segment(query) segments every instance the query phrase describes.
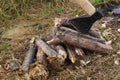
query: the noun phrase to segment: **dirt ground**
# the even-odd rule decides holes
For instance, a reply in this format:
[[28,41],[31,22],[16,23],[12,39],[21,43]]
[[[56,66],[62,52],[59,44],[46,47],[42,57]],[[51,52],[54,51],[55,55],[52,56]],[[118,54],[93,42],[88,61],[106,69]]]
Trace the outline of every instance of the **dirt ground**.
[[[29,42],[32,37],[36,35],[42,36],[46,36],[50,35],[51,30],[54,24],[53,21],[55,17],[63,17],[67,15],[71,16],[80,15],[81,13],[84,14],[84,10],[83,12],[78,6],[71,6],[70,8],[70,5],[75,5],[71,3],[67,3],[67,6],[62,6],[62,9],[64,9],[60,12],[55,11],[55,9],[48,9],[50,10],[50,14],[46,14],[46,10],[47,12],[48,10],[47,6],[39,4],[40,3],[34,3],[36,4],[30,7],[29,12],[26,17],[20,17],[14,20],[9,21],[9,22],[7,25],[7,27],[3,28],[0,29],[0,79],[3,80],[26,80],[24,76],[21,74],[20,74],[19,70],[9,70],[10,67],[6,65],[12,60],[16,60],[20,63],[16,66],[19,67],[22,63],[23,61],[27,51],[29,47]],[[85,62],[89,62],[89,63],[85,65],[81,63],[74,64],[70,63],[66,65],[64,69],[60,71],[52,70],[50,70],[50,75],[48,80],[120,80],[120,30],[119,32],[120,26],[120,18],[109,20],[112,18],[108,17],[110,18],[105,18],[101,20],[96,22],[93,27],[93,28],[97,28],[100,29],[101,33],[106,40],[113,45],[114,52],[109,53],[106,55],[102,55],[99,53],[91,51],[86,51],[85,50],[86,54],[83,60]],[[105,25],[105,21],[108,21],[107,25],[106,23]]]

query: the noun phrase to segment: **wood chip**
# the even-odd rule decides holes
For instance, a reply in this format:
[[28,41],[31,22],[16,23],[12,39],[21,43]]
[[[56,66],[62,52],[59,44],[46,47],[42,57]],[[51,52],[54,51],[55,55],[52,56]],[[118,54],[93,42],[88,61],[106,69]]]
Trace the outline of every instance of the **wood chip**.
[[69,58],[73,64],[74,63],[75,63],[77,59],[75,52],[74,47],[73,47],[69,45],[65,45],[67,46],[67,50]]

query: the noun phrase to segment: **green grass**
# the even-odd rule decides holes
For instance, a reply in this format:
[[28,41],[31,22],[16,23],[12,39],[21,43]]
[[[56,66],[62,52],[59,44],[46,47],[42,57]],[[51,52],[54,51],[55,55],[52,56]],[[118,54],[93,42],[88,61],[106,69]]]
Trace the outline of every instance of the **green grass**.
[[6,24],[7,22],[8,21],[14,19],[15,19],[20,16],[26,15],[28,9],[35,3],[41,3],[41,5],[47,5],[47,9],[48,9],[45,14],[47,16],[49,16],[51,14],[50,9],[52,8],[56,8],[55,11],[59,13],[63,10],[62,9],[60,6],[64,5],[64,3],[66,3],[70,0],[0,0],[0,24]]
[[92,0],[93,5],[96,6],[102,3],[106,3],[114,1],[112,2],[118,2],[116,3],[120,2],[120,0]]
[[97,5],[105,0],[94,0],[93,4],[96,5]]
[[3,50],[4,49],[8,49],[9,47],[8,43],[4,43],[6,42],[2,43]]
[[[58,13],[61,13],[63,10],[64,9],[63,6],[67,6],[66,2],[67,3],[71,0],[0,0],[0,24],[6,24],[7,22],[7,21],[15,19],[20,16],[24,16],[23,15],[25,16],[27,14],[27,10],[35,3],[41,3],[41,5],[46,5],[47,7],[46,13],[45,14],[46,16],[50,16],[50,14],[52,14],[50,10],[52,9],[56,9],[54,10]],[[113,1],[120,1],[118,0],[89,0],[92,1],[94,5],[97,5],[102,2]],[[72,14],[76,15],[78,14],[78,13],[77,11]]]
[[63,9],[61,8],[63,7],[56,7],[56,11],[57,13],[61,13]]

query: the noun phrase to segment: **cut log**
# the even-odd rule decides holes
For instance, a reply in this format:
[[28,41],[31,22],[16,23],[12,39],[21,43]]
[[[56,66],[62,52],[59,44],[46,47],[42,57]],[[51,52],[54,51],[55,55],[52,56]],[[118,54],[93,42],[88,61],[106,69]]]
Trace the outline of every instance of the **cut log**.
[[65,60],[67,57],[67,53],[64,48],[63,46],[59,45],[57,45],[56,48],[57,52],[58,50],[59,55],[61,55]]
[[23,63],[21,67],[21,70],[25,72],[27,72],[29,68],[29,66],[33,61],[35,57],[37,51],[37,47],[32,45],[31,45],[28,51]]
[[77,55],[80,56],[84,57],[85,54],[83,50],[82,49],[75,46],[74,48]]
[[56,36],[58,36],[58,39],[59,37],[61,41],[68,44],[82,48],[81,47],[83,48],[92,50],[104,53],[107,53],[113,50],[113,48],[109,45],[108,45],[98,42],[95,40],[88,38],[84,37],[86,36],[80,36],[85,34],[80,33],[82,34],[79,35],[78,33],[74,33],[69,31],[64,32],[66,31],[62,32],[64,31],[58,31],[57,35],[58,34],[60,34]]
[[42,40],[40,38],[36,38],[35,41],[36,45],[41,48],[44,53],[48,56],[49,61],[54,61],[57,57],[57,52],[54,50],[47,44]]
[[77,59],[75,52],[74,47],[70,46],[71,45],[66,45],[69,58],[73,64],[74,63],[75,63]]
[[66,58],[67,58],[67,53],[64,48],[60,45],[58,45],[57,44],[56,49],[58,53],[58,57],[60,60],[62,65],[64,63]]
[[[63,27],[58,28],[63,31],[68,31],[73,33],[74,35],[74,33],[80,36],[90,39],[94,41],[99,41],[97,42],[105,43],[105,40],[91,36],[90,35],[81,33],[69,28]],[[57,34],[57,33],[56,32],[56,34]]]
[[63,69],[62,65],[63,66],[65,62],[65,60],[67,57],[67,53],[64,48],[60,45],[49,45],[53,48],[54,48],[57,53],[57,57],[54,61],[50,62],[49,67],[50,65],[53,69],[58,70],[62,70]]
[[41,47],[38,47],[37,55],[37,59],[38,63],[43,65],[46,66],[47,66],[47,58],[45,54],[41,49]]

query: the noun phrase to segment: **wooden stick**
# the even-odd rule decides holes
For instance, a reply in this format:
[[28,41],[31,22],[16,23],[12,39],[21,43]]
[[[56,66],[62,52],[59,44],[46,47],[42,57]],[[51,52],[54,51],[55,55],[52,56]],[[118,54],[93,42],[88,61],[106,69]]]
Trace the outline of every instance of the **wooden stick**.
[[21,68],[21,70],[27,72],[29,68],[29,66],[33,61],[35,57],[37,51],[37,47],[35,46],[30,46],[30,47],[25,58]]
[[54,38],[46,42],[47,44],[52,45],[50,44],[54,45],[52,44],[58,44],[62,42],[58,39],[60,38],[54,37]]
[[77,59],[75,52],[73,47],[69,45],[66,45],[69,58],[73,64],[74,63],[75,63]]
[[41,47],[38,47],[37,56],[36,54],[37,60],[40,64],[41,64],[45,66],[47,66],[47,58],[45,54],[41,49]]
[[94,37],[101,39],[102,35],[101,37],[100,31],[97,31],[93,29],[91,29],[90,31],[89,29],[89,34]]
[[72,29],[65,27],[61,27],[58,29],[71,32],[79,35],[80,36],[82,36],[92,40],[97,41],[103,43],[105,43],[105,40],[91,36],[87,34],[83,34]]
[[62,64],[64,63],[66,58],[67,58],[67,53],[64,48],[60,45],[58,45],[57,44],[56,49],[58,53],[58,58],[62,59],[60,60]]
[[64,48],[60,45],[49,45],[56,50],[58,54],[57,53],[57,57],[56,60],[55,60],[49,64],[53,67],[52,68],[59,70],[63,69],[62,68],[61,66],[63,66],[66,58],[67,58],[67,53]]
[[87,38],[83,36],[78,36],[80,35],[69,31],[67,32],[60,31],[56,34],[60,34],[56,36],[58,36],[58,39],[59,37],[61,41],[68,44],[79,47],[82,48],[80,47],[84,48],[96,51],[104,53],[108,53],[108,52],[113,50],[113,48],[109,45],[98,42],[91,39]]
[[42,40],[40,38],[36,38],[35,41],[36,45],[41,48],[43,52],[47,55],[49,60],[52,61],[56,59],[57,57],[57,52],[54,50]]

